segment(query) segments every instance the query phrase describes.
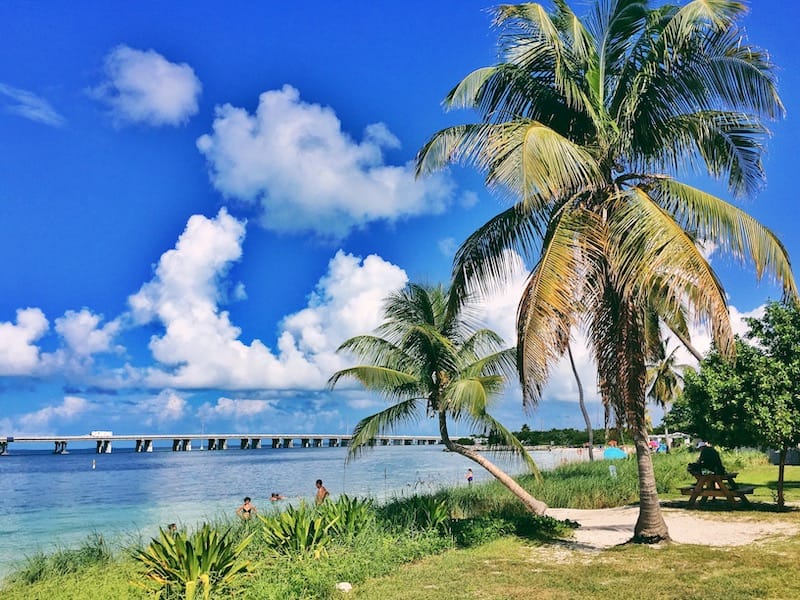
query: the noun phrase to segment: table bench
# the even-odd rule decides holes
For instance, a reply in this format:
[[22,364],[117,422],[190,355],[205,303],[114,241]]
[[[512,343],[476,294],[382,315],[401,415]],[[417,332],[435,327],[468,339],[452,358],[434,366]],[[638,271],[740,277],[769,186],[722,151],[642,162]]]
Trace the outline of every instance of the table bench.
[[737,504],[737,499],[739,504],[750,504],[746,496],[753,493],[755,485],[740,485],[735,482],[735,477],[739,473],[726,473],[725,475],[705,474],[695,475],[696,481],[695,485],[680,488],[682,494],[690,496],[688,506],[694,507],[699,497],[701,504],[709,498],[723,497],[733,506]]

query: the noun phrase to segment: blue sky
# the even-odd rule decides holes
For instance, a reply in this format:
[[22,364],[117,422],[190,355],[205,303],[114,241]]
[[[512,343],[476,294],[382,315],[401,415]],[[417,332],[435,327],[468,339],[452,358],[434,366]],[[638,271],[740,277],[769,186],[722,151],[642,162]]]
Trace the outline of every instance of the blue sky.
[[[383,403],[355,388],[328,393],[323,385],[332,372],[350,363],[334,350],[346,337],[371,331],[379,322],[381,299],[405,282],[446,283],[453,251],[464,237],[498,211],[504,201],[486,192],[477,173],[459,168],[417,181],[410,166],[417,149],[439,128],[471,119],[469,114],[443,112],[440,100],[470,70],[496,62],[495,40],[486,3],[472,0],[388,3],[358,1],[289,3],[111,2],[34,3],[13,1],[0,6],[0,435],[85,433],[91,430],[185,432],[344,432]],[[780,236],[793,258],[800,252],[795,194],[800,84],[798,73],[800,2],[753,0],[745,25],[751,42],[768,49],[776,65],[787,118],[774,124],[766,158],[767,188],[743,207]],[[574,381],[564,364],[558,366],[537,412],[523,413],[517,388],[511,387],[494,411],[509,427],[582,427]],[[752,313],[780,291],[728,258],[710,255],[729,294],[733,319]],[[522,270],[505,292],[484,300],[485,322],[512,341],[513,321]],[[595,426],[602,426],[591,362],[581,348],[578,356]],[[707,346],[707,333],[697,330],[698,347]],[[418,431],[435,432],[435,424],[422,421]],[[717,184],[704,182],[706,189],[725,195]]]

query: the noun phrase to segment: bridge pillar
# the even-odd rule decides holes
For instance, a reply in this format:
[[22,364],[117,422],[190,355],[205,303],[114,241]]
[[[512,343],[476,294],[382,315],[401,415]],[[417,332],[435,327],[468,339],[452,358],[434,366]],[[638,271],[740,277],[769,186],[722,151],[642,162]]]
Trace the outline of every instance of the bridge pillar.
[[271,443],[271,447],[274,448],[279,448],[280,446],[280,439],[278,438],[272,438]]
[[382,446],[386,446],[389,445],[390,440],[384,438],[380,440]]
[[183,442],[183,450],[186,451],[191,451],[192,449],[192,440],[190,439],[184,439]]
[[284,448],[291,448],[293,444],[293,439],[291,438],[284,438],[281,447]]
[[111,440],[97,440],[96,445],[96,453],[100,454],[101,453],[111,453]]
[[301,447],[304,448],[309,448],[310,446],[310,442],[309,438],[301,438]]
[[314,438],[312,444],[313,442],[313,447],[318,448],[323,446],[323,440],[320,438]]
[[251,448],[256,449],[261,449],[262,445],[262,441],[261,438],[255,438],[251,439]]
[[182,440],[178,439],[173,439],[172,448],[173,453],[174,452],[183,450],[182,449],[181,444],[182,444]]
[[214,438],[209,438],[207,441],[207,446],[209,451],[212,451],[217,449],[217,440]]
[[408,439],[404,439],[406,440],[403,440],[403,444],[406,445],[412,445],[412,440]]
[[67,447],[67,442],[62,440],[55,440],[54,443],[54,454],[68,454]]
[[339,445],[339,439],[337,438],[330,438],[328,441],[328,446],[331,447],[338,447]]
[[350,444],[350,440],[345,438],[341,438],[340,440],[340,444],[342,447],[346,447]]
[[5,440],[0,440],[0,456],[4,456],[8,454],[8,442]]
[[220,438],[217,443],[217,449],[220,450],[226,450],[228,446],[228,439],[226,438]]
[[240,449],[244,450],[245,449],[249,449],[250,447],[250,442],[248,438],[241,438],[240,441]]

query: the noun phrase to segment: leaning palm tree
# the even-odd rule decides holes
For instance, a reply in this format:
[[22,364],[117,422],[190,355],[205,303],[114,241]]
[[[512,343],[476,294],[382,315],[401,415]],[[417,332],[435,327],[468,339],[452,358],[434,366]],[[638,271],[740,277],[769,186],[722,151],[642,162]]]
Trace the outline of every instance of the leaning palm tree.
[[[440,436],[446,448],[475,462],[487,470],[521,500],[528,509],[542,515],[548,506],[532,496],[510,476],[480,453],[451,439],[448,430],[448,419],[469,424],[476,430],[487,432],[520,459],[536,477],[540,476],[534,461],[516,437],[486,411],[505,385],[505,374],[515,371],[515,349],[502,349],[502,340],[491,330],[476,327],[468,306],[449,302],[448,294],[442,287],[430,288],[412,284],[388,297],[384,309],[384,321],[375,334],[353,337],[342,344],[338,351],[349,351],[366,363],[336,372],[327,383],[332,388],[343,378],[354,378],[366,389],[380,394],[392,403],[388,408],[362,420],[354,428],[347,459],[353,458],[373,445],[376,437],[405,423],[416,421],[423,410],[427,416],[437,419]],[[458,306],[455,312],[448,311],[448,306]]]
[[554,0],[552,12],[538,4],[498,6],[494,20],[500,31],[500,63],[473,71],[450,92],[445,101],[447,108],[471,108],[481,116],[478,123],[450,127],[435,134],[417,155],[418,175],[455,163],[474,165],[485,173],[487,184],[512,196],[513,204],[474,232],[459,249],[454,260],[451,300],[457,302],[472,285],[494,286],[505,277],[504,254],[513,248],[533,264],[518,310],[517,360],[525,404],[536,405],[553,366],[565,352],[571,331],[585,326],[597,367],[600,393],[634,435],[639,475],[640,509],[633,537],[637,542],[670,538],[660,510],[647,437],[646,417],[646,321],[652,308],[665,325],[673,327],[682,313],[709,324],[716,347],[728,357],[735,350],[723,286],[697,245],[707,240],[739,260],[752,260],[759,278],[769,272],[789,297],[797,294],[786,249],[770,231],[729,202],[676,179],[683,167],[702,168],[712,176],[725,179],[734,198],[750,195],[763,183],[762,141],[768,133],[763,123],[784,114],[768,55],[748,43],[737,24],[746,7],[731,0],[695,0],[681,7],[668,4],[652,7],[647,0],[597,0],[584,20],[577,17],[564,0]]

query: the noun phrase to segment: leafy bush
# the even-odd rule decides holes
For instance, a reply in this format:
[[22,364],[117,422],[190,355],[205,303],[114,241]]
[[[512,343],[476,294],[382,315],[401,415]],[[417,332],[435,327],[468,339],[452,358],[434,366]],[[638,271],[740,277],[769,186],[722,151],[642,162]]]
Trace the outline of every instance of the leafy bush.
[[324,514],[326,509],[316,510],[303,503],[298,507],[289,506],[284,512],[273,515],[265,516],[259,515],[262,525],[262,539],[271,550],[278,554],[295,556],[301,558],[313,557],[317,559],[326,552],[326,547],[331,541],[329,530],[338,522],[339,516]]
[[223,533],[205,523],[200,529],[190,536],[184,531],[170,532],[160,528],[159,539],[154,539],[146,549],[134,552],[134,558],[145,567],[145,582],[133,582],[155,593],[158,597],[182,594],[185,600],[195,599],[198,589],[202,589],[202,599],[210,599],[212,591],[216,592],[234,582],[250,570],[248,562],[240,559],[240,555],[252,539],[253,533],[237,543],[229,538],[230,530]]

